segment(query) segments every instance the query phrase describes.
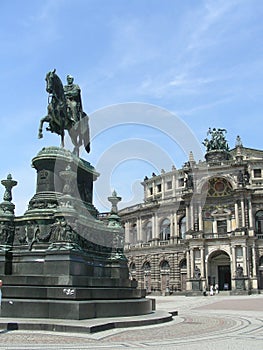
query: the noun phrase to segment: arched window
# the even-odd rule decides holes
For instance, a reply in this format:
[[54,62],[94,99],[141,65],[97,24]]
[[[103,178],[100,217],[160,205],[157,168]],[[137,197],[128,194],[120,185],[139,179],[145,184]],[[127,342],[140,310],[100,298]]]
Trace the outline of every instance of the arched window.
[[143,265],[143,269],[144,273],[148,273],[151,272],[151,267],[150,263],[146,261]]
[[136,266],[134,262],[133,261],[130,265],[130,270],[132,271],[136,271]]
[[263,210],[258,211],[255,215],[255,219],[256,233],[259,234],[263,234]]
[[134,244],[138,243],[137,242],[137,225],[135,224],[132,225],[131,234],[131,242]]
[[160,268],[161,272],[169,272],[170,270],[170,266],[168,262],[169,261],[163,260],[160,265]]
[[144,229],[144,241],[147,242],[151,241],[152,239],[152,222],[150,221],[149,220]]
[[187,267],[187,262],[185,258],[181,260],[179,264],[180,269],[186,269]]
[[179,222],[179,234],[181,239],[185,239],[186,227],[186,218],[185,216],[181,218]]
[[170,238],[170,220],[166,218],[166,219],[163,220],[160,227],[160,240],[169,240]]
[[136,280],[136,266],[134,262],[131,262],[130,267],[129,265],[130,278],[134,280]]

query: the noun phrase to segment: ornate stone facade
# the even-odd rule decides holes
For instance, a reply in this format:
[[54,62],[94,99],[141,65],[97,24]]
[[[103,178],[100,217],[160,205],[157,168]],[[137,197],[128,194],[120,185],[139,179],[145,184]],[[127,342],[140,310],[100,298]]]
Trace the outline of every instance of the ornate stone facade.
[[227,290],[233,293],[249,293],[263,288],[263,151],[243,147],[240,137],[237,137],[235,149],[230,150],[224,139],[224,129],[209,129],[216,142],[218,136],[222,137],[217,147],[215,141],[211,147],[212,141],[206,139],[207,151],[205,157],[206,161],[195,162],[192,154],[181,169],[173,169],[167,172],[162,171],[160,175],[153,174],[151,178],[146,177],[142,183],[144,190],[144,202],[119,211],[125,230],[125,251],[129,261],[130,278],[137,280],[140,287],[145,288],[148,293],[160,293],[165,294],[177,292],[190,293],[198,293],[217,285],[220,291]]

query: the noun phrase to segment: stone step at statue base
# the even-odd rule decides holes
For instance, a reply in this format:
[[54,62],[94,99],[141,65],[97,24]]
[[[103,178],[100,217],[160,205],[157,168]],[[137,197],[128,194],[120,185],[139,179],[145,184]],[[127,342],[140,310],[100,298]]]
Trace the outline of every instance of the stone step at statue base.
[[103,300],[88,300],[83,301],[69,300],[54,300],[48,299],[44,300],[34,299],[14,299],[10,300],[5,298],[2,301],[2,308],[1,317],[45,318],[78,320],[94,318],[132,316],[150,314],[152,311],[152,303],[151,299],[142,298],[142,299]]
[[17,299],[30,299],[28,298],[37,299],[44,299],[67,300],[79,300],[77,301],[86,300],[92,300],[96,299],[99,300],[103,299],[107,300],[111,299],[114,300],[131,299],[129,298],[139,299],[145,297],[145,290],[136,289],[130,288],[87,288],[63,286],[58,287],[34,286],[27,286],[7,285],[2,288],[3,297],[10,300]]

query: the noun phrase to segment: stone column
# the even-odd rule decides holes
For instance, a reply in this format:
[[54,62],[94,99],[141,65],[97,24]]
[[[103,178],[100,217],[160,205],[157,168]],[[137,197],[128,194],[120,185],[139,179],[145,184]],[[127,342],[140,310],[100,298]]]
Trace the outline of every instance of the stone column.
[[232,269],[231,277],[234,278],[236,273],[236,250],[235,252],[236,247],[234,246],[232,246],[232,267],[231,271]]
[[245,276],[249,276],[248,268],[247,259],[247,251],[246,246],[244,246],[242,247],[243,251],[243,271]]
[[228,218],[227,219],[227,232],[231,232],[232,231],[232,227],[231,216]]
[[202,207],[200,203],[198,206],[198,214],[199,230],[202,231],[203,229],[203,224],[202,211]]
[[130,243],[130,225],[129,221],[126,221],[125,224],[125,242],[126,244]]
[[252,249],[252,255],[253,267],[252,274],[253,278],[257,278],[257,268],[256,255],[255,244],[253,244]]
[[241,202],[241,209],[242,223],[242,227],[245,227],[245,211],[244,204],[244,200],[242,197]]
[[152,189],[153,199],[155,199],[156,193],[156,186],[155,181],[152,181]]
[[141,221],[141,217],[140,217],[138,218],[137,219],[137,224],[136,222],[137,230],[137,241],[141,243],[142,241],[142,232]]
[[156,214],[153,214],[152,217],[152,239],[155,240],[157,239],[157,235],[156,224]]
[[205,255],[205,248],[203,247],[201,247],[201,257],[200,255],[201,259],[201,278],[205,278],[205,259],[204,261]]
[[238,204],[239,203],[235,202],[235,214],[236,228],[239,228],[239,221],[238,208]]
[[172,176],[172,182],[173,196],[174,198],[176,195],[176,178],[174,173]]
[[159,240],[160,236],[159,238],[160,231],[159,233],[160,229],[159,231],[158,216],[156,212],[155,214],[155,239],[158,240]]
[[178,223],[177,217],[177,213],[175,212],[173,216],[174,228],[174,236],[177,237],[179,236]]
[[186,231],[190,230],[189,229],[189,208],[187,204],[186,205],[186,209],[185,207],[186,211]]
[[190,258],[190,254],[189,250],[186,251],[187,267],[187,279],[190,279],[191,277],[191,272],[190,265],[191,263]]
[[192,202],[190,205],[190,229],[194,230],[194,210]]
[[164,178],[162,175],[161,186],[162,193],[161,194],[161,198],[164,199],[165,195],[165,183]]
[[213,227],[213,233],[216,234],[217,234],[217,221],[214,219],[212,223]]
[[193,252],[194,254],[192,247],[190,250],[190,264],[191,262],[190,267],[191,270],[190,273],[191,278],[195,277],[193,276],[194,268],[194,256]]
[[249,228],[252,228],[253,226],[253,215],[252,210],[251,197],[249,197],[248,200],[248,207],[249,223]]
[[170,243],[173,243],[174,235],[174,224],[173,219],[173,215],[171,212],[170,217]]

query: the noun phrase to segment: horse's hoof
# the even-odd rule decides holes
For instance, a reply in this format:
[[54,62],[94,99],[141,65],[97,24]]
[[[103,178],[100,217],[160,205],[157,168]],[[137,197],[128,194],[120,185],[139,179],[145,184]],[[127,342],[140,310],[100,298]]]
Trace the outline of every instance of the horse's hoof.
[[43,138],[43,134],[41,133],[39,133],[38,136],[39,139]]

